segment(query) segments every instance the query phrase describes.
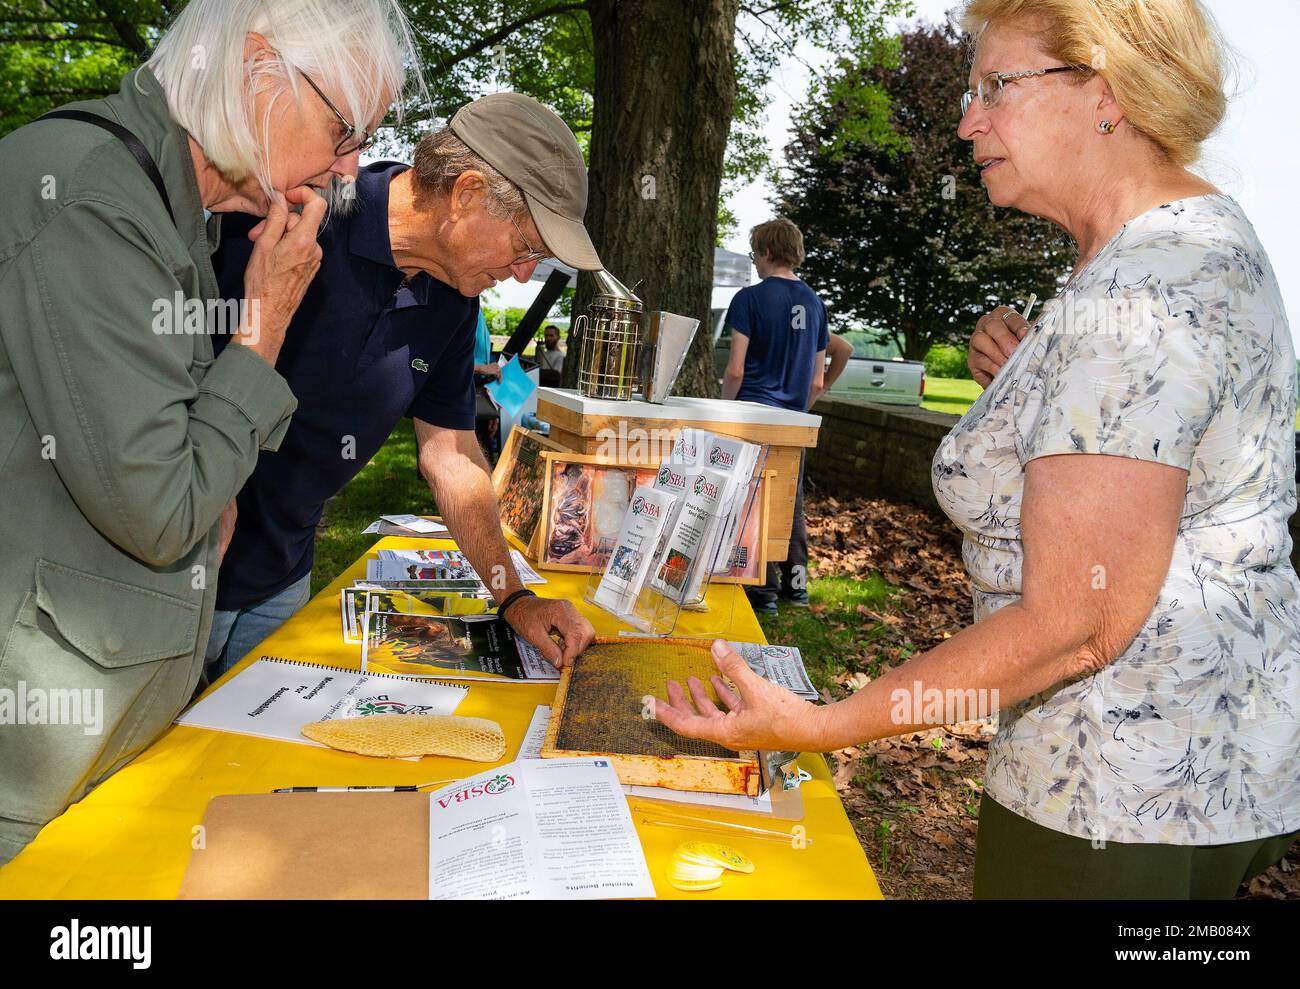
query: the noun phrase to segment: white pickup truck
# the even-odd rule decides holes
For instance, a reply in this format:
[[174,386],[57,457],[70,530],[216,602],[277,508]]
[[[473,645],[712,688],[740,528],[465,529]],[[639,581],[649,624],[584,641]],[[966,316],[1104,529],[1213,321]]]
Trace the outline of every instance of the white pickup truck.
[[[925,367],[923,362],[863,356],[864,343],[858,341],[866,334],[852,334],[844,338],[854,345],[854,352],[840,377],[832,386],[828,395],[895,405],[919,406],[924,396],[925,386]],[[725,325],[725,310],[714,310],[714,350],[716,371],[720,378],[724,374],[730,352],[730,327]]]

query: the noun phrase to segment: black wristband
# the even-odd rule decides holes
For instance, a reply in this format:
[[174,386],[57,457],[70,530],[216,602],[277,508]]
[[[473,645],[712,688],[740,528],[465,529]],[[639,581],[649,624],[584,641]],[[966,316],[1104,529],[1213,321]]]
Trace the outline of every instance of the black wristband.
[[497,616],[504,620],[506,611],[513,603],[523,597],[529,596],[536,597],[535,592],[527,588],[522,588],[510,594],[497,608]]

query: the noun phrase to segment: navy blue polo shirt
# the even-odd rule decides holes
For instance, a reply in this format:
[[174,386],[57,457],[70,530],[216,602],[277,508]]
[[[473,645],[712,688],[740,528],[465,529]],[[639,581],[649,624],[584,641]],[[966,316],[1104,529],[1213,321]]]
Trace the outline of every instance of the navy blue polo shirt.
[[741,290],[733,299],[726,315],[726,322],[734,332],[749,338],[742,382],[736,398],[801,412],[806,411],[817,353],[828,348],[829,337],[826,307],[813,290],[801,280],[772,276]]
[[[407,282],[392,256],[388,225],[389,180],[409,166],[381,162],[360,168],[354,209],[347,216],[332,217],[320,235],[323,261],[287,332],[276,364],[299,404],[278,451],[261,451],[255,471],[239,494],[236,530],[220,569],[217,609],[234,610],[266,600],[311,572],[315,531],[326,502],[367,464],[405,415],[436,426],[466,430],[474,429],[473,352],[479,302],[422,272]],[[223,241],[213,260],[223,299],[243,297],[243,274],[253,247],[246,234],[261,218],[228,214],[223,220]],[[213,338],[218,351],[228,343],[228,336]]]

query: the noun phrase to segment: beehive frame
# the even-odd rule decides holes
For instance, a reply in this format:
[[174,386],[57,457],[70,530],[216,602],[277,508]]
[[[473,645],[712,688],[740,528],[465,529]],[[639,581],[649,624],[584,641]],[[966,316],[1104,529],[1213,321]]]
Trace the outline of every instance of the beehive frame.
[[753,751],[732,752],[712,743],[693,740],[676,735],[660,723],[645,716],[645,698],[649,695],[664,697],[666,679],[676,679],[685,686],[686,676],[696,675],[714,698],[708,679],[716,671],[707,640],[683,638],[632,639],[601,638],[562,673],[541,755],[545,758],[597,756],[611,759],[621,782],[679,790],[758,795],[761,783],[758,755]]

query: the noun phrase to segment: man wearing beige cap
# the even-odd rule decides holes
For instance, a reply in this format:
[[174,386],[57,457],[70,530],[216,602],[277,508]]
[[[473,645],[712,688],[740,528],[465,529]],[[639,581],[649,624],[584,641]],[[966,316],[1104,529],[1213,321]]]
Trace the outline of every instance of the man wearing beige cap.
[[[461,107],[443,128],[420,140],[411,166],[387,162],[360,167],[347,210],[332,218],[321,232],[322,264],[295,317],[277,366],[298,399],[298,409],[277,452],[262,452],[254,473],[228,511],[234,529],[221,566],[208,662],[210,678],[226,672],[297,610],[309,598],[314,536],[325,503],[365,467],[403,417],[414,419],[420,467],[453,538],[490,586],[506,621],[557,667],[573,660],[595,637],[592,627],[569,602],[539,597],[524,589],[509,557],[486,464],[475,437],[474,348],[481,292],[510,277],[526,283],[539,261],[551,257],[584,271],[603,267],[583,226],[587,195],[586,169],[576,140],[559,116],[526,95],[502,92]],[[213,259],[223,298],[239,299],[257,217],[226,216],[223,243]]]

